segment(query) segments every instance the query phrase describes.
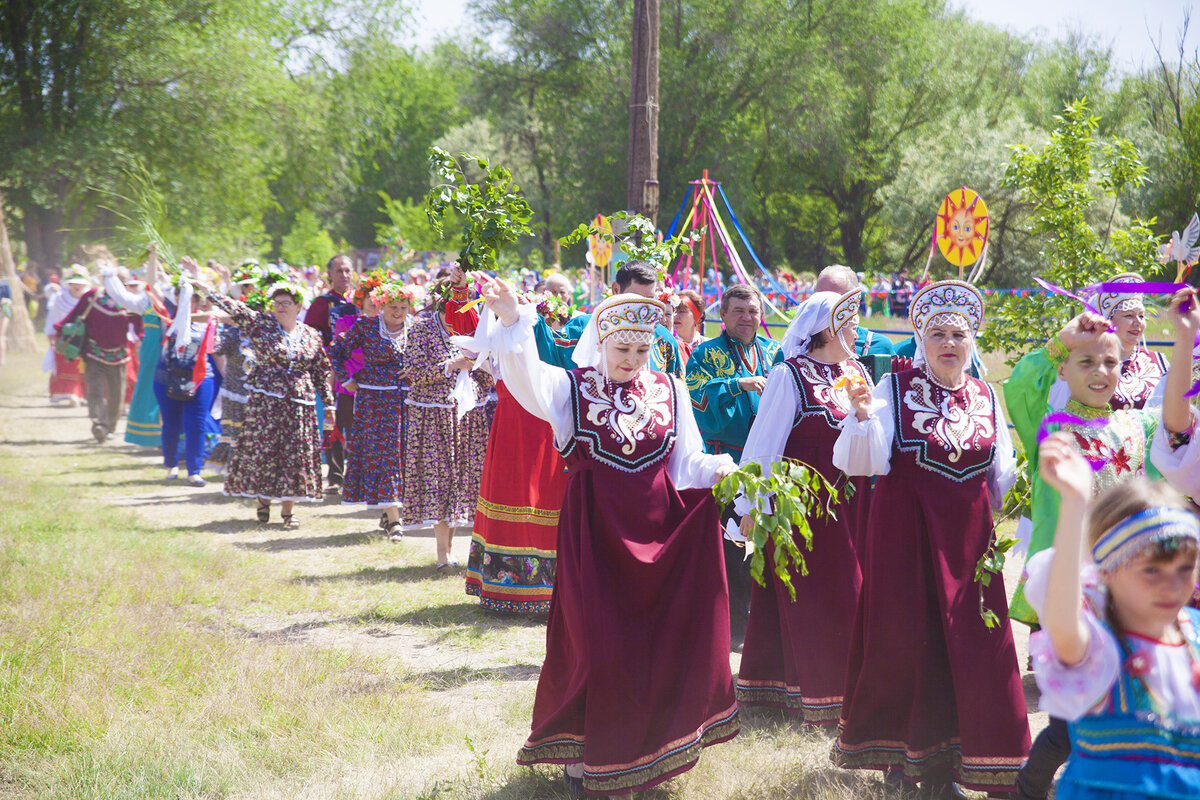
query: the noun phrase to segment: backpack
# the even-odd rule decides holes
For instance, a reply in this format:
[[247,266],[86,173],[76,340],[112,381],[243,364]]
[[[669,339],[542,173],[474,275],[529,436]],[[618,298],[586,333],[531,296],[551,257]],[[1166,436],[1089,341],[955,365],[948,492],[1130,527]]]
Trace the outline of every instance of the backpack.
[[164,384],[167,396],[178,401],[185,402],[195,399],[199,387],[194,378],[194,371],[204,336],[193,336],[188,346],[181,353],[175,346],[175,336],[168,337],[166,351],[162,357],[165,368],[165,379]]

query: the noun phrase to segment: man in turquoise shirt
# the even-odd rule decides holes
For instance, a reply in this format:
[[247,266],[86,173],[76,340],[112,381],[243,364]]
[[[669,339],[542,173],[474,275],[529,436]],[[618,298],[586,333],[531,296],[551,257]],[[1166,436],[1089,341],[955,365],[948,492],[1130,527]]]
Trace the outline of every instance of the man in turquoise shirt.
[[689,358],[686,377],[694,414],[708,453],[728,453],[739,460],[759,405],[768,372],[780,354],[779,343],[758,333],[762,318],[762,298],[757,289],[740,283],[730,287],[721,298],[720,313],[724,329],[720,335],[698,345]]

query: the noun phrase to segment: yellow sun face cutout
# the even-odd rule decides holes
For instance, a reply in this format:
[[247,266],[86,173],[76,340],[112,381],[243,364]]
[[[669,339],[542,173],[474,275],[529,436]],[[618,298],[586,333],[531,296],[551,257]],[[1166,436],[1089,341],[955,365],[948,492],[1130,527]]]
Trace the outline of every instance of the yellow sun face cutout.
[[937,215],[937,244],[942,254],[951,264],[961,267],[974,264],[980,256],[987,239],[989,228],[989,217],[986,204],[976,192],[962,186],[945,197]]
[[[589,248],[595,264],[602,269],[608,266],[612,257],[612,243],[601,236],[589,236]],[[593,223],[595,227],[611,237],[612,231],[611,220],[598,214]]]

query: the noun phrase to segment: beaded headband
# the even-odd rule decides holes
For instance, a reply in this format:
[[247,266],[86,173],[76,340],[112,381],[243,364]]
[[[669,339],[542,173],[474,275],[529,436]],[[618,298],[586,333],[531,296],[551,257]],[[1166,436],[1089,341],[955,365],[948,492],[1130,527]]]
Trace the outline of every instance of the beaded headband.
[[1093,561],[1101,572],[1112,572],[1152,543],[1175,538],[1187,538],[1200,543],[1200,523],[1192,513],[1183,509],[1168,506],[1148,508],[1127,518],[1100,537],[1092,548]]

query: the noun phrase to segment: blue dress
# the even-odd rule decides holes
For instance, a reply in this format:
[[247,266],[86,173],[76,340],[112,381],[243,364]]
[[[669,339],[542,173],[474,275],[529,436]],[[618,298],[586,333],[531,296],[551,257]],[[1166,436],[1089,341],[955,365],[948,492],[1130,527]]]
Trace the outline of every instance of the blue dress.
[[139,350],[139,365],[137,378],[126,421],[125,442],[141,446],[157,448],[161,447],[161,422],[159,409],[154,390],[154,376],[161,350],[163,322],[153,308],[148,308],[142,313],[144,334]]

